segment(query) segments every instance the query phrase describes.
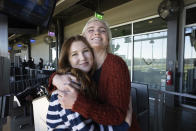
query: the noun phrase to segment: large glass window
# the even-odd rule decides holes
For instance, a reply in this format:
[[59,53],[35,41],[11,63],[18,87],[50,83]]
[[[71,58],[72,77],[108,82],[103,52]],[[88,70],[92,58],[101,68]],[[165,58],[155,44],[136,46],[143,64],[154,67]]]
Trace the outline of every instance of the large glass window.
[[112,35],[112,37],[118,37],[122,36],[131,35],[132,34],[131,31],[131,24],[127,24],[129,25],[125,25],[118,27],[116,27],[111,29]]
[[[185,93],[191,94],[192,95],[196,95],[196,17],[194,17],[196,14],[196,7],[186,8],[186,16],[184,34],[184,61],[183,82],[182,92]],[[184,104],[194,106],[196,105],[196,101],[195,99],[187,98],[182,98],[182,104]]]
[[165,79],[166,63],[166,59],[167,39],[167,32],[165,31],[161,31],[163,32],[159,32],[147,34],[138,35],[134,36],[134,57],[133,76],[133,81],[147,83],[153,87],[156,87],[165,86]]
[[196,16],[195,18],[196,14],[196,7],[188,9],[186,11],[186,25],[192,24],[196,23]]
[[196,94],[196,26],[192,26],[194,27],[189,27],[185,29],[185,43],[184,60],[184,85],[183,92],[192,94]]
[[[117,27],[111,29],[113,38],[112,41],[111,49],[113,53],[122,57],[127,64],[130,71],[130,73],[132,77],[132,81],[136,82],[145,83],[156,87],[159,86],[165,86],[166,59],[167,39],[167,31],[165,30],[167,26],[166,22],[161,19],[157,17],[155,18],[154,18],[137,22],[133,22],[133,23]],[[133,33],[131,30],[133,26]]]
[[164,21],[160,18],[153,18],[151,19],[150,19],[134,23],[133,26],[134,24],[133,29],[133,34],[137,34],[146,32],[150,32],[159,30],[166,29],[167,27],[167,25],[165,21]]
[[127,37],[114,38],[112,39],[112,43],[111,47],[112,53],[117,55],[123,58],[123,59],[127,64],[130,71],[131,73],[131,68],[132,52],[132,41],[130,36],[125,36]]
[[52,42],[50,45],[50,51],[49,55],[50,59],[50,63],[52,64],[52,67],[56,68],[57,63],[56,54],[56,42]]

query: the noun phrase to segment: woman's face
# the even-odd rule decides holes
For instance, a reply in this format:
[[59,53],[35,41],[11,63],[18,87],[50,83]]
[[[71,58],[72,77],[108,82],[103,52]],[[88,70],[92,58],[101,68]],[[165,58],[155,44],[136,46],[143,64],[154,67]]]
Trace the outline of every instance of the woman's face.
[[97,49],[104,50],[106,49],[109,43],[108,33],[104,24],[98,21],[94,21],[94,22],[89,23],[85,32],[84,31],[84,36],[85,36],[87,40],[90,44],[93,49]]
[[90,50],[87,46],[86,44],[81,41],[74,41],[71,46],[70,48],[69,55],[69,61],[72,67],[75,68],[79,69],[85,72],[89,72],[90,71],[92,66],[93,66],[93,56]]

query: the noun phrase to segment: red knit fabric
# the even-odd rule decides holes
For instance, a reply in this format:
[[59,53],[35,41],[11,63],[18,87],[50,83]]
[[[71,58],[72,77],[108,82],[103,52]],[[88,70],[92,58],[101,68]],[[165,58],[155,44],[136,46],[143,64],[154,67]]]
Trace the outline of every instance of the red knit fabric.
[[[100,124],[107,125],[120,125],[121,123],[125,121],[126,114],[128,109],[130,94],[130,79],[129,72],[128,68],[126,64],[120,57],[110,54],[108,54],[102,66],[102,68],[99,82],[98,91],[99,98],[102,102],[99,102],[88,99],[81,94],[79,94],[76,101],[73,106],[72,110],[79,113],[80,114],[84,117],[88,119],[89,118]],[[132,125],[130,129],[128,130],[135,131],[139,131],[139,127],[135,118],[134,116],[132,120]],[[50,86],[52,81],[51,77],[49,82],[50,82],[49,86]],[[52,91],[51,87],[50,90]]]
[[140,129],[139,124],[136,117],[136,115],[133,111],[132,116],[132,121],[131,128],[129,128],[129,131],[141,131],[141,127]]
[[[110,54],[108,54],[108,55],[102,66],[101,74],[98,89],[98,95],[102,102],[102,104],[99,103],[88,99],[83,96],[80,93],[73,107],[73,111],[77,112],[87,119],[90,118],[94,120],[96,122],[100,124],[107,125],[118,125],[125,121],[125,117],[128,109],[130,94],[130,79],[129,72],[128,68],[126,64],[120,57]],[[132,126],[135,127],[135,120],[134,118],[134,122]],[[137,131],[137,128],[134,128],[135,131]]]
[[55,76],[56,72],[55,72],[50,76],[49,81],[49,82],[47,90],[49,95],[51,95],[54,90],[56,90],[56,87],[52,85],[52,81],[54,76]]

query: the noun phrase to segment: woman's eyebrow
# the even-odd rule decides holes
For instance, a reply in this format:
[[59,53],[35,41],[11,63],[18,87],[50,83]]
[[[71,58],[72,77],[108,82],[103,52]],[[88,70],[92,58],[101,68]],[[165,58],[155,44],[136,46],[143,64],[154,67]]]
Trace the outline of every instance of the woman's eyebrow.
[[88,47],[84,47],[83,49],[90,49]]
[[70,52],[72,54],[77,52],[77,50],[74,50]]
[[86,29],[94,28],[95,27],[91,26]]
[[[93,26],[91,26],[86,29],[89,29],[96,28]],[[98,27],[101,28],[105,29],[107,28],[100,26],[102,27]]]

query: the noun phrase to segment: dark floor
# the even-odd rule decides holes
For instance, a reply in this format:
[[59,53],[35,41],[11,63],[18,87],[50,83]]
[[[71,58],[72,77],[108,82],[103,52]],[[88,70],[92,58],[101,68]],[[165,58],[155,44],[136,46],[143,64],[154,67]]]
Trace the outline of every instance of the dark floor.
[[174,107],[167,106],[166,104],[161,102],[162,101],[157,101],[154,99],[150,99],[149,103],[150,105],[150,131],[196,131],[196,110],[188,108],[184,108],[178,105]]
[[34,131],[34,125],[30,124],[31,122],[30,123],[30,118],[28,117],[23,116],[19,118],[12,118],[11,121],[11,131]]
[[33,123],[30,113],[30,109],[26,108],[27,110],[25,113],[25,108],[23,107],[19,107],[21,108],[14,108],[14,110],[11,115],[12,116],[7,117],[4,121],[6,121],[6,124],[3,124],[2,130],[1,128],[0,131],[34,131],[34,127]]

